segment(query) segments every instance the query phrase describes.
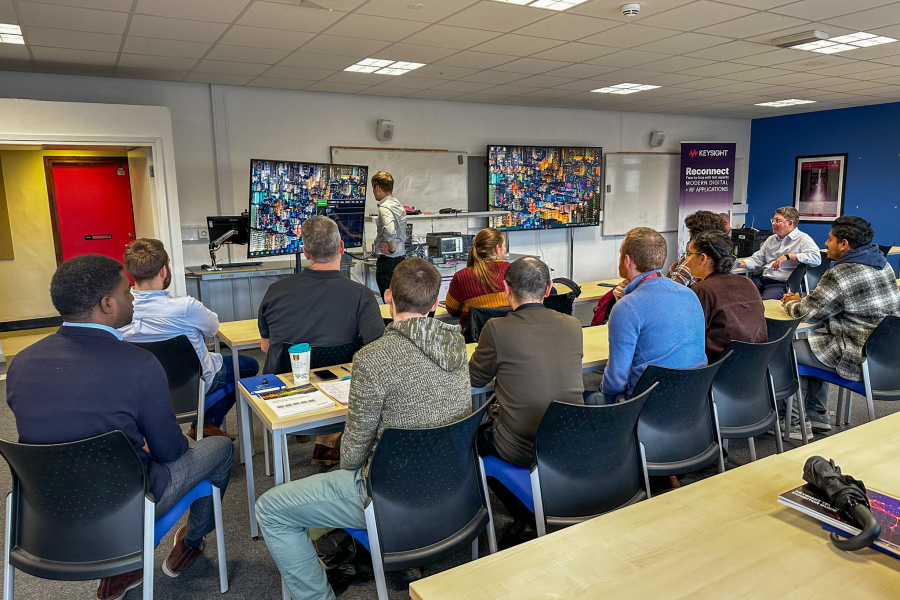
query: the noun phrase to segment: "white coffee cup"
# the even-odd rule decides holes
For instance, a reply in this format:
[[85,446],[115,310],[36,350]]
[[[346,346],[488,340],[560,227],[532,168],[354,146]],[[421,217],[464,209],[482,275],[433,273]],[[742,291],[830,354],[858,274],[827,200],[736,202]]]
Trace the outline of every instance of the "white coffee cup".
[[303,385],[309,383],[309,377],[311,350],[309,344],[303,343],[289,347],[289,352],[293,376],[295,385]]

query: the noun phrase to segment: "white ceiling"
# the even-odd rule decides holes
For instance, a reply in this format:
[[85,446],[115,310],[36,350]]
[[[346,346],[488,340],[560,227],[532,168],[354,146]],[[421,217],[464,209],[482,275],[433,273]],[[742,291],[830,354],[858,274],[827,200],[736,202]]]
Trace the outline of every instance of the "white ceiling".
[[[0,23],[21,24],[26,45],[0,44],[0,69],[197,82],[501,104],[651,112],[730,117],[758,117],[900,101],[900,42],[831,55],[774,48],[770,40],[792,33],[822,28],[833,37],[861,30],[900,39],[900,0],[643,0],[639,16],[627,20],[618,9],[625,0],[591,0],[563,13],[485,0],[315,0],[332,11],[309,7],[303,0],[0,0]],[[341,71],[367,57],[427,63],[425,67],[399,77]],[[589,90],[626,82],[657,85],[661,88],[630,95],[597,94]],[[753,104],[788,98],[815,100],[815,104],[778,108],[757,107]]]

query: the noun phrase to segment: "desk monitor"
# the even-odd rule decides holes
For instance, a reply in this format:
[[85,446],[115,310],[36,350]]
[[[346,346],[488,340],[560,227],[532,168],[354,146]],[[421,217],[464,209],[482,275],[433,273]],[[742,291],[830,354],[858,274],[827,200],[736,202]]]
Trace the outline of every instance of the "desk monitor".
[[491,225],[501,230],[541,229],[592,226],[598,226],[602,192],[602,147],[506,146],[492,145],[487,147],[488,161],[488,211],[511,211],[510,215],[491,217]]
[[209,241],[213,242],[228,231],[234,229],[237,233],[224,242],[228,244],[247,244],[249,240],[249,229],[248,216],[246,214],[238,216],[211,216],[207,217],[207,221],[209,237]]
[[363,241],[365,202],[368,170],[366,166],[341,165],[252,159],[251,164],[250,195],[250,245],[247,252],[249,258],[296,254],[302,252],[301,226],[308,217],[325,214],[337,223],[345,248],[361,248]]

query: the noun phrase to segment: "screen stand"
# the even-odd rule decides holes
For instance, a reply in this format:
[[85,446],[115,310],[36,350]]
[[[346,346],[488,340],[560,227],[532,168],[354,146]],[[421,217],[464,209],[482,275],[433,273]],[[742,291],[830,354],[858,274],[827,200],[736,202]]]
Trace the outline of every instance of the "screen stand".
[[294,274],[300,274],[301,270],[302,270],[301,263],[301,253],[296,253],[295,256]]

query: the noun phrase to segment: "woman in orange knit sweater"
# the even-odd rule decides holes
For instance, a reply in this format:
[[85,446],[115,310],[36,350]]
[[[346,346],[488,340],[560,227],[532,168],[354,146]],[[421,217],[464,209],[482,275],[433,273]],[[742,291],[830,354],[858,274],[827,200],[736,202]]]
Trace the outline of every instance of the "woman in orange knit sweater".
[[481,307],[501,307],[509,305],[505,295],[503,286],[504,276],[509,263],[503,261],[505,254],[504,238],[501,232],[494,228],[484,228],[476,235],[470,248],[466,268],[457,272],[451,281],[444,305],[451,316],[459,316],[461,328],[465,332],[469,309],[474,306]]

